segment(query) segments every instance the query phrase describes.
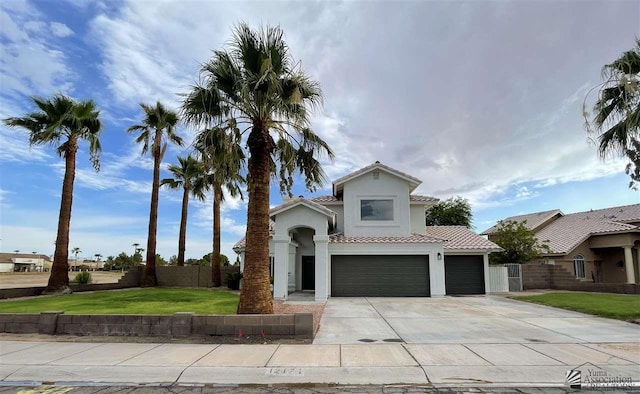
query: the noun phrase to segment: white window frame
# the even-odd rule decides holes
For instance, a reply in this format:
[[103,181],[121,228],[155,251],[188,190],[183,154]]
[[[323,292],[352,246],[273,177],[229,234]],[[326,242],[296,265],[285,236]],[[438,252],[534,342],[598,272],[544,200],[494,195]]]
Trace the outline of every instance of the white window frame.
[[576,278],[582,279],[586,278],[585,260],[583,256],[581,255],[575,255],[573,258],[574,267],[574,271]]

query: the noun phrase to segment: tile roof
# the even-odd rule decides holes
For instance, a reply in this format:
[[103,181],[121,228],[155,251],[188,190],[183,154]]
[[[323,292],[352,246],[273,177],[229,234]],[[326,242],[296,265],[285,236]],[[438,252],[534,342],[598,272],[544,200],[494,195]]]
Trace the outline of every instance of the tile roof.
[[[548,241],[548,245],[551,250],[551,254],[568,254],[591,236],[614,233],[629,232],[640,232],[640,227],[628,224],[632,222],[640,222],[640,204],[621,206],[575,213],[561,216],[553,221],[545,227],[535,232],[536,237],[542,242]],[[525,215],[516,216],[505,219],[515,221],[527,220],[527,228],[534,228],[561,211],[554,210]],[[496,225],[482,234],[490,234],[495,232]]]
[[411,194],[409,197],[410,197],[410,201],[415,202],[435,202],[439,201],[439,199],[434,197],[422,195]]
[[[332,195],[324,195],[320,196],[309,198],[309,200],[317,203],[324,203],[343,202]],[[409,196],[411,202],[436,202],[440,200],[434,197],[422,195],[412,194]]]
[[472,231],[464,226],[427,226],[425,234],[428,236],[434,237],[446,240],[444,247],[445,250],[477,250],[498,251],[502,250],[499,246]]
[[337,202],[341,202],[335,196],[331,195],[324,195],[322,196],[318,196],[310,198],[309,200],[318,203]]
[[[232,248],[233,250],[237,252],[245,248],[246,246],[246,237],[243,236]],[[273,236],[275,229],[275,222],[271,220],[269,220],[269,234]]]
[[[545,211],[528,214],[509,217],[503,220],[505,222],[509,221],[522,222],[526,220],[526,224],[525,225],[528,229],[533,230],[557,214],[563,214],[558,208],[553,210]],[[494,234],[498,227],[498,223],[480,234],[484,235]]]
[[336,213],[328,208],[316,202],[310,200],[303,197],[296,197],[285,201],[284,203],[269,210],[270,215],[281,212],[300,203],[310,206],[314,208],[328,216],[335,217]]
[[372,164],[355,171],[333,181],[334,189],[338,185],[356,177],[366,173],[376,168],[378,168],[388,172],[408,179],[412,182],[418,185],[422,183],[422,181],[415,177],[403,172],[396,170],[377,161]]
[[399,236],[388,236],[366,237],[365,236],[349,237],[340,232],[329,235],[329,243],[338,243],[359,244],[363,243],[370,244],[374,243],[377,244],[392,243],[396,244],[429,243],[440,243],[444,241],[443,239],[415,233],[405,237]]
[[640,221],[640,204],[630,206],[618,207],[570,214],[560,217],[536,233],[536,237],[542,242],[547,241],[550,248],[553,254],[567,254],[591,236],[611,233],[628,232],[640,232],[640,228],[636,226],[621,222]]

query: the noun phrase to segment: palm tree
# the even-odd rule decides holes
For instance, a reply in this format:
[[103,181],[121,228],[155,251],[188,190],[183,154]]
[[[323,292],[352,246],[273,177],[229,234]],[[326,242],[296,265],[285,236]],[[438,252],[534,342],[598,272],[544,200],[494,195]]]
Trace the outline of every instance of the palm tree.
[[98,254],[100,253],[94,255],[94,258],[95,256],[97,262],[100,262],[102,257],[103,257],[102,254]]
[[[604,82],[593,89],[599,88],[599,96],[593,108],[594,116],[592,120],[588,120],[589,114],[584,110],[587,130],[591,133],[596,135],[600,157],[605,157],[609,154],[618,154],[625,155],[631,160],[625,171],[632,179],[629,186],[633,188],[638,179],[634,178],[634,174],[640,175],[638,169],[633,169],[636,165],[636,148],[640,130],[640,39],[637,39],[635,47],[629,51],[625,52],[612,63],[603,67],[603,73]],[[586,100],[590,95],[586,95],[584,107],[586,108]]]
[[138,243],[133,243],[132,245],[134,248],[134,256],[137,252],[138,254],[138,247],[141,245]]
[[333,153],[327,144],[310,129],[310,109],[322,105],[322,96],[319,84],[311,80],[291,58],[281,28],[274,27],[253,31],[244,23],[238,26],[228,49],[214,52],[213,58],[201,68],[202,83],[196,85],[184,99],[183,108],[184,118],[190,123],[197,126],[228,128],[229,123],[246,126],[241,135],[249,131],[246,141],[249,152],[248,165],[248,204],[244,280],[238,308],[238,313],[273,313],[270,285],[268,246],[269,232],[269,198],[270,176],[275,172],[280,179],[281,192],[291,194],[294,173],[300,171],[304,175],[306,187],[312,191],[326,179],[317,156],[324,154],[329,158],[333,158]]
[[22,127],[30,132],[29,140],[31,145],[54,145],[58,154],[65,159],[65,171],[63,181],[61,201],[58,224],[54,261],[48,283],[43,293],[46,294],[62,292],[70,292],[68,273],[69,231],[70,226],[76,161],[79,141],[86,140],[89,144],[90,159],[96,171],[99,171],[99,156],[101,149],[99,138],[102,129],[102,125],[99,119],[99,111],[92,100],[82,101],[77,101],[60,94],[50,99],[38,98],[31,98],[39,110],[20,118],[9,118],[4,120],[5,124],[12,127]]
[[202,187],[194,187],[198,179],[204,175],[204,168],[202,163],[192,156],[187,156],[186,158],[178,157],[179,165],[171,165],[167,168],[173,174],[173,178],[166,178],[161,181],[161,186],[166,186],[171,189],[183,188],[183,192],[181,216],[178,247],[178,257],[177,266],[184,266],[185,257],[186,229],[188,213],[188,205],[190,193],[194,197],[202,201],[206,198]]
[[18,249],[14,250],[14,253],[17,254],[21,251],[20,250],[16,250]]
[[164,156],[169,141],[179,146],[184,144],[183,139],[174,132],[179,118],[176,113],[166,108],[158,101],[154,108],[143,103],[140,104],[145,114],[142,124],[132,126],[128,128],[127,132],[141,132],[135,141],[142,145],[142,155],[150,151],[154,161],[153,178],[148,234],[146,253],[146,266],[142,286],[157,286],[156,266],[155,262],[156,250],[157,222],[158,204],[160,180],[160,164]]
[[232,127],[229,134],[222,128],[207,129],[198,134],[194,146],[202,154],[204,165],[209,170],[205,177],[199,178],[205,185],[199,185],[200,188],[211,188],[213,192],[213,251],[211,255],[212,283],[214,287],[222,286],[221,269],[221,253],[220,234],[221,230],[220,207],[224,201],[223,186],[231,197],[243,197],[240,188],[245,181],[241,174],[245,157],[240,144],[240,134],[237,127]]
[[81,252],[80,248],[76,247],[75,246],[72,250],[72,252],[75,256],[74,265],[76,268],[78,265],[78,254],[81,253]]

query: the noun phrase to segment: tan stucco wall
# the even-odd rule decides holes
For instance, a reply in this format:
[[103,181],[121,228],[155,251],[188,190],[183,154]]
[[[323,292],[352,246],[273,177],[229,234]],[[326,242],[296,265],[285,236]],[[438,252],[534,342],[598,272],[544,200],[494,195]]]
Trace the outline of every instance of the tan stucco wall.
[[640,236],[635,233],[628,233],[626,234],[616,234],[593,236],[588,240],[590,247],[595,248],[617,247],[628,246],[633,246],[636,241],[640,241]]

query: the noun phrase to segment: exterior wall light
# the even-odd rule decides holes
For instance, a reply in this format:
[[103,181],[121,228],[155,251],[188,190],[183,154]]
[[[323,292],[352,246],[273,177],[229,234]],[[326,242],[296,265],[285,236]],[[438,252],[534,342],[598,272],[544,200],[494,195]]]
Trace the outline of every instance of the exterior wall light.
[[442,260],[442,255],[439,251],[437,254],[437,260]]

